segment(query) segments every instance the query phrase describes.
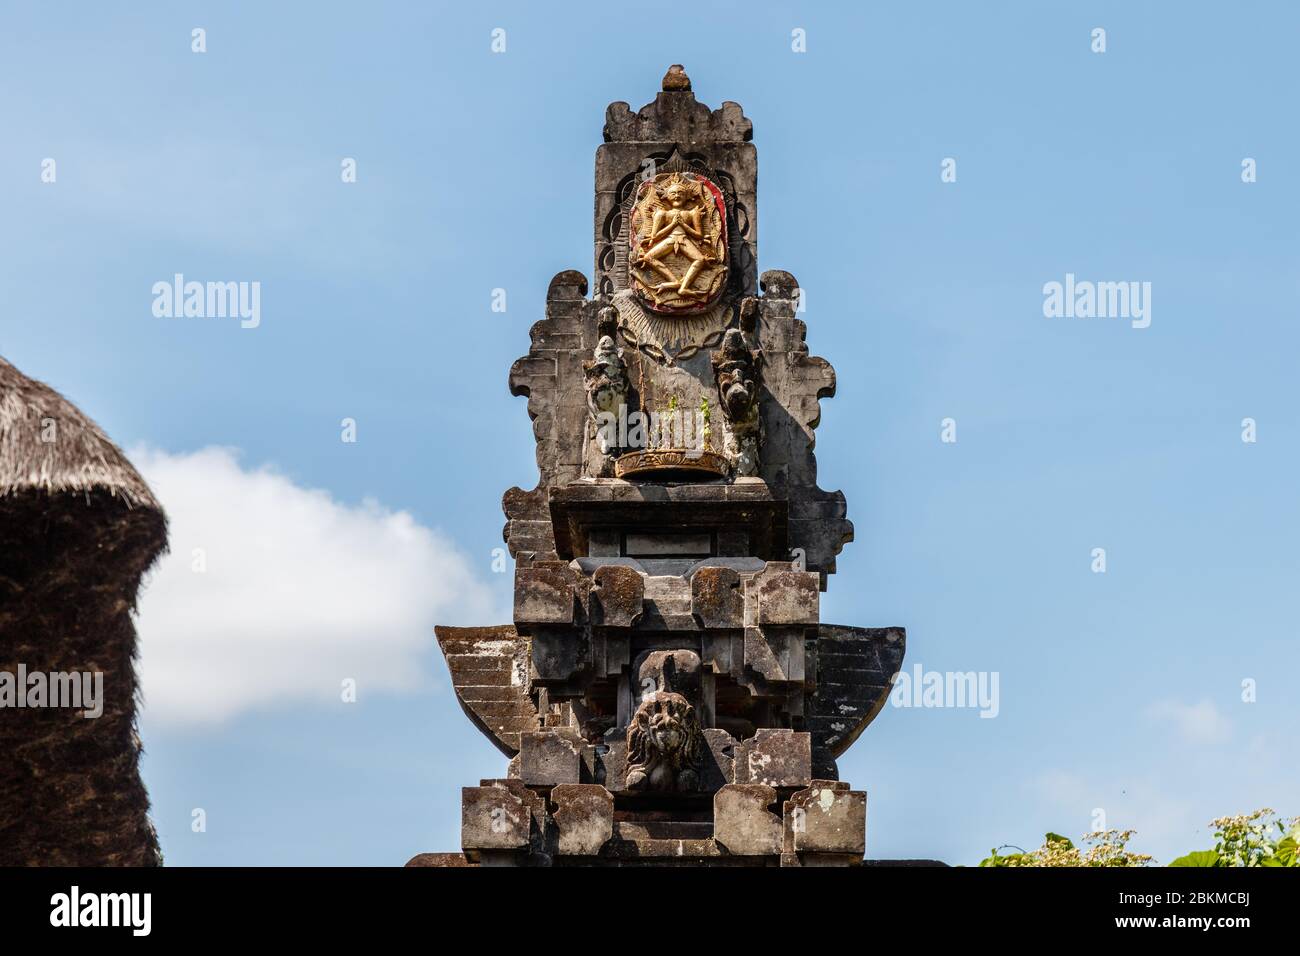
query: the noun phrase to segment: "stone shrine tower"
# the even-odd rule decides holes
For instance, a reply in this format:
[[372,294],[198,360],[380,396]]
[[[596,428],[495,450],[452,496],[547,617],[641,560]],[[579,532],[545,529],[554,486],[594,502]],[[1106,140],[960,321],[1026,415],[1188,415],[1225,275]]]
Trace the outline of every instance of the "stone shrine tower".
[[821,401],[836,391],[832,366],[807,351],[796,280],[784,271],[757,272],[757,161],[750,122],[732,101],[713,111],[696,100],[682,67],[671,67],[655,100],[635,113],[622,101],[609,106],[595,166],[594,284],[578,271],[561,272],[549,285],[545,317],[531,328],[531,347],[509,372],[511,392],[528,398],[540,475],[536,488],[505,493],[505,539],[516,562],[513,625],[436,629],[465,715],[510,759],[506,777],[463,789],[462,853],[417,855],[412,865],[857,865],[865,854],[866,793],[838,780],[836,761],[880,711],[904,655],[904,631],[821,624],[818,600],[852,531],[843,494],[818,488],[813,448]]

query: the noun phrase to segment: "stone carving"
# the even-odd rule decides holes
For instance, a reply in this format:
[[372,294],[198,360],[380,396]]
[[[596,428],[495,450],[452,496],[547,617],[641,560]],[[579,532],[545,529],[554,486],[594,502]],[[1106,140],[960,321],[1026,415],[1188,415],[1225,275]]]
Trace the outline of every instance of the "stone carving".
[[599,309],[597,316],[597,336],[616,338],[619,322],[619,315],[617,310],[610,306],[604,306]]
[[631,220],[629,263],[632,288],[636,297],[658,313],[699,314],[715,301],[725,287],[728,271],[725,202],[718,186],[704,176],[689,172],[669,172],[645,180],[637,190]]
[[590,464],[587,472],[595,476],[609,476],[612,466],[612,456],[616,454],[619,431],[617,424],[621,411],[626,409],[629,387],[626,366],[621,353],[610,334],[602,334],[594,350],[592,360],[583,363],[584,380],[590,417],[589,426],[595,461]]
[[698,789],[703,746],[701,729],[694,709],[684,696],[670,692],[657,692],[644,699],[631,720],[627,734],[627,760],[626,789],[631,790],[680,791],[689,792]]
[[725,420],[724,450],[733,463],[735,473],[739,476],[752,476],[758,473],[760,419],[757,400],[760,381],[761,351],[749,349],[745,332],[740,329],[730,329],[725,334],[720,351],[712,353],[711,360],[719,397]]
[[[628,388],[626,368],[621,352],[616,346],[612,337],[605,335],[599,339],[591,361],[583,364],[588,403],[593,419],[597,419],[602,413],[618,414],[620,406],[626,405]],[[608,453],[609,448],[602,445],[602,451]]]
[[664,91],[681,92],[691,92],[691,82],[682,65],[678,64],[671,64],[663,79],[661,86]]
[[712,354],[712,363],[722,407],[728,420],[736,424],[753,417],[756,406],[759,370],[758,353],[749,349],[740,330],[732,329],[725,334],[721,350]]
[[[610,105],[596,159],[593,295],[583,274],[566,270],[551,280],[543,318],[530,327],[530,348],[510,369],[510,391],[527,398],[540,471],[536,488],[505,493],[506,540],[516,561],[513,623],[499,627],[437,629],[460,703],[476,726],[512,759],[504,778],[464,789],[462,854],[417,857],[417,865],[855,865],[862,860],[866,819],[865,794],[837,782],[836,759],[881,711],[906,650],[903,631],[822,624],[819,597],[852,530],[843,495],[818,488],[813,443],[822,401],[835,393],[831,364],[809,353],[798,282],[786,271],[757,272],[757,160],[748,120],[734,102],[712,111],[695,99],[683,70],[672,68],[654,102],[634,113],[623,102]],[[597,422],[626,409],[628,423],[597,440]],[[493,827],[498,809],[519,818],[507,840]]]
[[618,458],[615,464],[615,477],[622,478],[653,474],[664,480],[694,476],[699,480],[706,480],[726,475],[728,471],[728,459],[713,452],[684,449],[652,449],[631,452]]
[[685,648],[677,648],[670,650],[658,650],[647,652],[636,660],[637,681],[643,696],[659,692],[679,694],[692,703],[698,702],[701,690],[701,663],[698,653]]
[[702,349],[711,348],[719,344],[731,311],[731,304],[722,299],[702,313],[692,315],[659,313],[642,303],[633,291],[625,289],[616,293],[613,298],[620,320],[618,330],[623,340],[655,361],[671,367],[693,356]]

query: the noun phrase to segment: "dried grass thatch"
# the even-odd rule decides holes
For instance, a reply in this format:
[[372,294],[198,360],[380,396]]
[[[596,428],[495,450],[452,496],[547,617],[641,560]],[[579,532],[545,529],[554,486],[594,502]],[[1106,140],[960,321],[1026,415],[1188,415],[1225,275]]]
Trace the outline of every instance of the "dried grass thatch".
[[160,513],[162,509],[142,479],[123,454],[94,422],[49,386],[26,377],[11,364],[0,357],[0,497],[37,492],[50,494],[104,491],[123,500],[130,507],[144,507]]
[[0,709],[0,858],[0,865],[151,865],[161,862],[157,838],[148,816],[148,798],[139,774],[140,741],[136,731],[136,636],[132,616],[142,575],[166,548],[166,520],[159,503],[123,454],[92,421],[50,387],[26,377],[0,358],[0,671],[16,673],[20,662],[30,672],[103,672],[104,711],[98,719],[86,719],[80,710],[53,708]]

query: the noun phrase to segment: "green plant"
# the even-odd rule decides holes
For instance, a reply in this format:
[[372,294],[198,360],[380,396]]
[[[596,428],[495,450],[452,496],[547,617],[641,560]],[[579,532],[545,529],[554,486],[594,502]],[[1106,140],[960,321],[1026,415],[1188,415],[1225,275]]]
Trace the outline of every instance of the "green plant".
[[1169,865],[1180,867],[1300,867],[1296,846],[1300,841],[1300,818],[1284,821],[1276,817],[1275,811],[1269,808],[1262,808],[1250,814],[1218,818],[1210,822],[1215,827],[1216,844],[1212,850],[1194,851],[1172,861]]
[[[1210,822],[1215,829],[1216,843],[1214,849],[1194,851],[1172,861],[1168,866],[1183,867],[1300,867],[1300,817],[1285,821],[1278,818],[1272,809],[1264,808],[1245,815],[1222,817]],[[1130,851],[1126,846],[1136,831],[1107,830],[1089,834],[1082,838],[1083,849],[1077,848],[1071,840],[1057,833],[1046,834],[1043,846],[1029,852],[1013,846],[1018,852],[1002,855],[996,847],[978,866],[985,867],[1021,867],[1145,866],[1153,862],[1152,857]]]
[[995,848],[989,857],[980,862],[980,867],[1121,867],[1144,866],[1153,861],[1150,856],[1132,852],[1125,846],[1136,831],[1105,830],[1088,834],[1082,838],[1083,848],[1078,847],[1068,838],[1056,833],[1046,833],[1043,846],[1035,850],[1003,855]]

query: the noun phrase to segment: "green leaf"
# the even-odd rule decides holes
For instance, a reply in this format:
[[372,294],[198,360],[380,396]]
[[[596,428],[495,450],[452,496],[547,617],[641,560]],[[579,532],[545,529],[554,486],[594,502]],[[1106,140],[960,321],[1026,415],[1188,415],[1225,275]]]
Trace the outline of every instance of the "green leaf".
[[1298,860],[1298,847],[1296,838],[1288,836],[1279,841],[1275,848],[1275,853],[1272,859],[1276,859],[1277,863],[1272,865],[1288,867],[1295,867],[1300,866],[1300,860]]
[[1048,832],[1045,836],[1045,844],[1064,844],[1066,849],[1074,849],[1074,845],[1070,839],[1056,833]]
[[1219,865],[1219,854],[1213,850],[1205,850],[1201,851],[1194,851],[1171,862],[1169,867],[1215,867]]

